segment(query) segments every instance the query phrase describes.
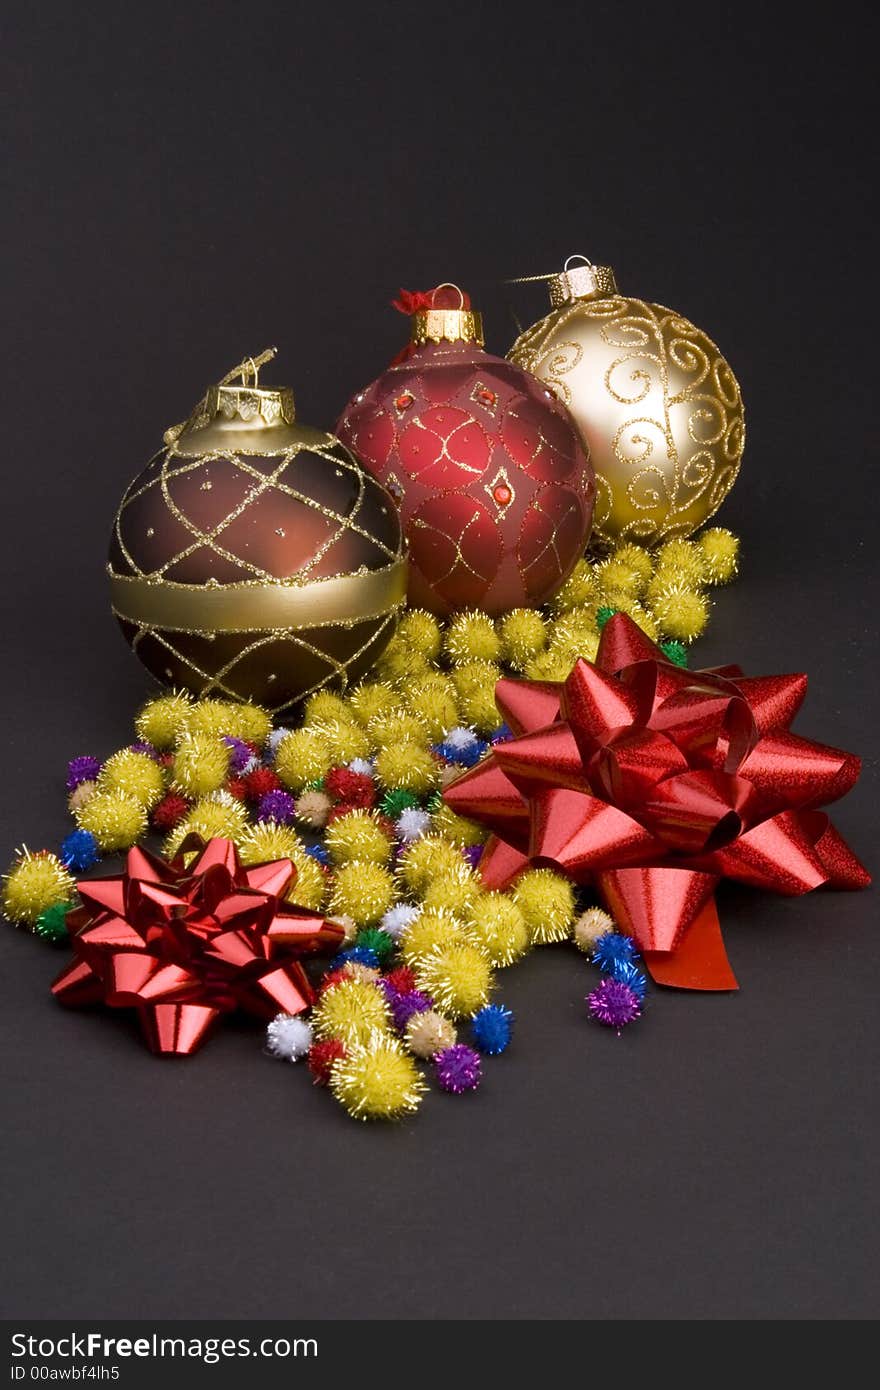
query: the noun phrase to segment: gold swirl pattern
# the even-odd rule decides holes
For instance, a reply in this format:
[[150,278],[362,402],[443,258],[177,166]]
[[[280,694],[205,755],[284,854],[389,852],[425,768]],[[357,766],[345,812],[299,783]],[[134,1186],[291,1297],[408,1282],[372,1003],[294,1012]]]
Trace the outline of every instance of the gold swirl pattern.
[[728,363],[707,335],[679,314],[662,306],[613,293],[596,298],[569,300],[521,335],[508,354],[510,360],[539,377],[571,411],[589,448],[596,469],[597,493],[593,522],[593,539],[605,547],[628,538],[650,546],[692,532],[716,512],[736,480],[745,444],[744,412],[740,388]]

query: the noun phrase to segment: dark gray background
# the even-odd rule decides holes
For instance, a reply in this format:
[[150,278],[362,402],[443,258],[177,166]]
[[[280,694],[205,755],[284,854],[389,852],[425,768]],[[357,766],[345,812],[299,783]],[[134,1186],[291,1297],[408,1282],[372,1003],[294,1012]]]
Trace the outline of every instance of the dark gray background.
[[[743,578],[718,598],[702,664],[737,659],[751,672],[809,669],[812,687],[798,729],[865,755],[864,779],[835,820],[870,864],[876,823],[876,341],[868,6],[837,5],[821,25],[804,12],[764,32],[765,7],[465,4],[350,7],[220,5],[31,6],[7,20],[3,46],[11,160],[5,190],[6,371],[2,442],[2,847],[55,845],[65,831],[63,767],[74,752],[108,753],[124,742],[148,684],[111,622],[101,566],[117,498],[172,424],[241,354],[279,343],[276,378],[295,385],[301,418],[325,426],[402,343],[406,325],[386,306],[395,289],[458,279],[483,302],[490,346],[503,352],[513,336],[512,306],[526,324],[543,312],[543,291],[501,289],[505,277],[551,270],[572,250],[615,265],[623,290],[671,304],[711,332],[734,363],[747,400],[749,437],[740,483],[719,517],[743,535]],[[262,1059],[258,1028],[227,1026],[191,1064],[154,1061],[123,1021],[57,1009],[46,991],[64,956],[8,926],[0,934],[5,1120],[0,1152],[7,1285],[1,1311],[19,1317],[233,1317],[848,1318],[875,1314],[877,951],[873,895],[816,894],[799,901],[730,890],[719,905],[742,992],[719,997],[655,991],[643,1023],[618,1039],[585,1023],[582,1000],[592,974],[568,947],[539,950],[503,978],[502,996],[518,1013],[516,1041],[474,1098],[429,1097],[416,1121],[397,1127],[358,1127],[300,1071]]]

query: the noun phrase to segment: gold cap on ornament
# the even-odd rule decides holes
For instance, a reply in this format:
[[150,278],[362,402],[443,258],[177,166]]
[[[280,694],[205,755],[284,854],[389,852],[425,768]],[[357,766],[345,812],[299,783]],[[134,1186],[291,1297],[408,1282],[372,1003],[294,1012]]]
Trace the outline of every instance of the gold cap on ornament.
[[[575,300],[583,300],[618,294],[614,272],[611,267],[594,265],[584,256],[570,256],[565,263],[563,271],[549,279],[549,292],[551,305],[555,308]],[[581,260],[584,264],[569,266],[570,261]]]
[[182,434],[203,429],[215,421],[235,422],[251,430],[294,424],[295,418],[295,405],[293,391],[288,387],[262,387],[258,385],[260,368],[275,357],[277,348],[271,347],[254,357],[247,357],[235,367],[217,384],[211,386],[186,421],[167,430],[164,437],[166,444],[174,443]]
[[438,345],[441,341],[454,342],[463,341],[484,344],[482,318],[479,312],[464,308],[464,296],[460,288],[448,281],[434,289],[432,299],[441,288],[454,289],[460,296],[460,305],[454,309],[432,306],[418,311],[412,315],[411,341],[419,346],[431,341]]

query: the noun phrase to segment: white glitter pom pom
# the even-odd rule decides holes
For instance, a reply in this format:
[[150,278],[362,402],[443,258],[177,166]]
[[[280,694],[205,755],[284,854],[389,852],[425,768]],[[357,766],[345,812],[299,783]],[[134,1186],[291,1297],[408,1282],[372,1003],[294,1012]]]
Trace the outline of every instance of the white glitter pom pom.
[[266,1042],[267,1050],[274,1056],[282,1060],[293,1062],[306,1055],[312,1043],[313,1033],[311,1025],[300,1017],[280,1013],[267,1025]]
[[382,929],[396,940],[405,929],[420,913],[421,908],[405,903],[398,903],[387,911],[382,918],[380,924]]

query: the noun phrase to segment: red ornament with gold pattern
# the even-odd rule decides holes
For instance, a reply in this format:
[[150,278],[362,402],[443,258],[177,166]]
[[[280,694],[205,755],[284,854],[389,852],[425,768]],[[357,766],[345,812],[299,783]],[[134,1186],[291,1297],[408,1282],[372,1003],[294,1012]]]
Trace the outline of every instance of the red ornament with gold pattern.
[[565,407],[534,376],[484,350],[481,318],[457,286],[441,286],[426,295],[403,292],[394,306],[412,317],[411,345],[378,379],[348,402],[337,427],[338,436],[385,486],[397,502],[410,551],[409,601],[441,615],[471,605],[494,615],[519,605],[540,605],[561,586],[584,551],[590,533],[595,484],[590,458]]

